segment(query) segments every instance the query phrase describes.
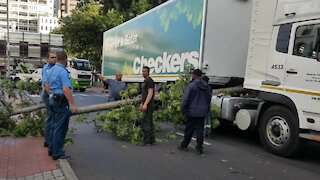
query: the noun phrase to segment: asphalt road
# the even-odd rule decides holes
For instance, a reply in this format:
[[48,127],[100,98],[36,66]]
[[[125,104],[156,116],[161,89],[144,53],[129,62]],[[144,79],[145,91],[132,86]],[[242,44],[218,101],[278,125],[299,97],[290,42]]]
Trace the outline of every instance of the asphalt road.
[[[320,180],[320,144],[314,143],[308,143],[305,147],[305,152],[301,157],[293,159],[288,159],[276,156],[264,151],[259,141],[257,133],[240,131],[235,128],[225,128],[218,131],[212,139],[205,140],[212,145],[204,147],[205,154],[200,156],[195,154],[193,148],[188,152],[181,152],[176,149],[182,138],[160,143],[154,146],[145,147],[141,146],[133,145],[126,141],[116,137],[112,134],[106,133],[97,133],[93,123],[90,123],[95,115],[91,113],[88,117],[88,123],[82,124],[75,124],[74,119],[70,122],[70,126],[77,129],[71,136],[74,141],[74,145],[65,148],[67,153],[73,157],[68,161],[80,180],[107,180],[111,179],[120,180],[169,180],[173,179],[178,180],[204,180],[208,179],[215,180],[223,179],[232,180],[252,179],[273,180],[281,179],[300,180]],[[105,95],[97,92],[88,91],[84,93],[75,93],[76,100],[80,106],[101,103],[106,101]]]

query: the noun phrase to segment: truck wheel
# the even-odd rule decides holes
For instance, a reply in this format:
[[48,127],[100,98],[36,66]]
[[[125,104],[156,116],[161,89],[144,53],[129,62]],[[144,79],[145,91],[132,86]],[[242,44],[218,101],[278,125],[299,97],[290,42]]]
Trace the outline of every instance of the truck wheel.
[[298,119],[291,110],[286,107],[277,105],[278,106],[273,106],[266,110],[263,114],[260,124],[259,129],[260,139],[265,149],[270,152],[278,155],[286,157],[290,157],[296,155],[300,152],[302,145],[302,140],[299,136],[299,124]]
[[81,91],[79,92],[85,92],[85,90],[87,89],[83,88],[78,89]]

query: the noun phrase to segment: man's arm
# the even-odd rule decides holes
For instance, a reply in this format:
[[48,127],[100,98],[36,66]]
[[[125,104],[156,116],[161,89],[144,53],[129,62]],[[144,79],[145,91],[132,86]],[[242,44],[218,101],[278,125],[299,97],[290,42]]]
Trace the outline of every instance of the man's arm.
[[44,91],[48,94],[50,94],[50,88],[48,84],[47,73],[45,66],[42,70],[42,84],[44,88]]
[[48,83],[43,83],[45,89],[44,89],[47,94],[49,95],[50,93],[50,88]]
[[148,94],[146,99],[143,105],[142,109],[145,110],[147,109],[147,106],[150,102],[153,96],[153,88],[149,88],[148,90]]
[[68,87],[63,87],[64,94],[70,104],[72,108],[72,112],[75,113],[73,112],[78,112],[77,104],[75,102],[70,90],[70,87],[66,86]]
[[94,75],[99,79],[102,81],[106,82],[107,84],[106,78],[103,76],[99,74],[95,73],[92,74]]
[[190,85],[188,85],[187,88],[186,88],[182,98],[182,114],[184,114],[184,116],[187,112],[187,110],[189,106],[190,101],[191,91]]

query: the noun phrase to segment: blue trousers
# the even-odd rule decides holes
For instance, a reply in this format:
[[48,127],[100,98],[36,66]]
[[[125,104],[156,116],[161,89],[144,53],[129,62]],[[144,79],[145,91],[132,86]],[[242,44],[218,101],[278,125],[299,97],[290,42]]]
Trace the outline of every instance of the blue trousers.
[[64,143],[65,138],[68,130],[69,121],[70,117],[69,104],[67,101],[61,103],[61,102],[54,101],[51,97],[49,101],[50,106],[50,110],[52,114],[53,118],[52,125],[53,129],[52,138],[52,143],[50,147],[49,145],[49,151],[51,151],[53,157],[57,157],[64,156],[65,154],[63,149]]
[[50,147],[52,136],[52,119],[53,121],[52,113],[50,111],[49,100],[49,96],[45,93],[43,91],[42,96],[43,102],[45,103],[47,114],[47,116],[45,124],[44,131],[45,143],[49,145]]

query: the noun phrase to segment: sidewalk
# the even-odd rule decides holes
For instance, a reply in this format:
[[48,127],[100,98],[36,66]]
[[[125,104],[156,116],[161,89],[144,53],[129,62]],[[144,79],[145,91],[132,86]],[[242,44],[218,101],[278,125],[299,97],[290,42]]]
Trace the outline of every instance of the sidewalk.
[[77,179],[72,170],[70,171],[70,167],[67,161],[54,161],[48,154],[47,148],[43,148],[43,138],[33,138],[0,138],[0,180],[23,179],[47,180],[52,179],[62,180],[65,179]]

